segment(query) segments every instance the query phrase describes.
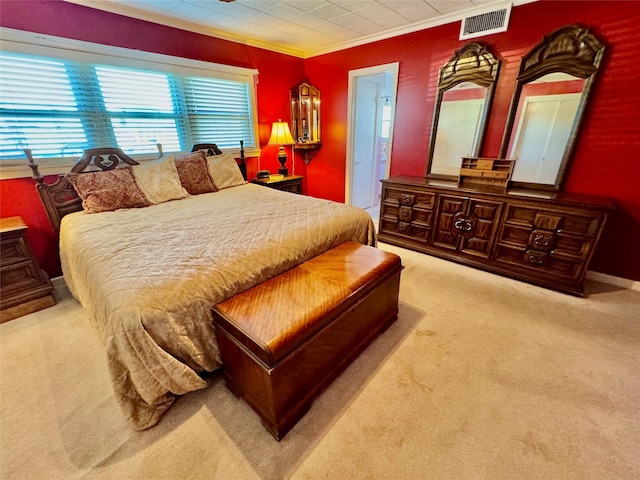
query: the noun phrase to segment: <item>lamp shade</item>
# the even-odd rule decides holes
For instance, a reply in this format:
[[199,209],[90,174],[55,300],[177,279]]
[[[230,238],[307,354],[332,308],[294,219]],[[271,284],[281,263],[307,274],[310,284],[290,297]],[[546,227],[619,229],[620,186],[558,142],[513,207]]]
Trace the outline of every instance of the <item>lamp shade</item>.
[[270,145],[291,145],[295,143],[290,131],[289,127],[287,123],[280,120],[277,122],[273,122],[271,134],[268,143]]

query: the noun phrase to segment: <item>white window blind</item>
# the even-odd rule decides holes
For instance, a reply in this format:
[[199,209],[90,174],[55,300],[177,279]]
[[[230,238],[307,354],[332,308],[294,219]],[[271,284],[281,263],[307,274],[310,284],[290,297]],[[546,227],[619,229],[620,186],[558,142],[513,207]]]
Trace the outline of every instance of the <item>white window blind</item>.
[[102,53],[92,56],[85,53],[59,51],[61,57],[53,57],[57,49],[45,47],[39,49],[47,55],[33,54],[33,47],[28,53],[7,51],[4,41],[0,53],[0,160],[24,159],[23,148],[30,148],[36,158],[78,157],[85,148],[117,146],[130,154],[157,153],[156,143],[161,143],[165,152],[188,150],[193,143],[216,143],[223,149],[238,149],[240,140],[244,141],[245,148],[257,148],[255,125],[255,95],[252,75],[231,75],[219,70],[207,71],[207,64],[176,58],[177,64],[167,63],[174,58],[136,52],[136,56],[143,55],[161,57],[159,62],[139,61],[140,68],[135,68],[136,61],[123,61],[122,56],[114,56],[111,62],[109,56]]
[[24,157],[23,148],[31,148],[42,156],[61,156],[72,155],[83,152],[71,145],[87,145],[87,140],[84,131],[81,113],[78,108],[67,70],[63,62],[22,57],[1,52],[0,59],[0,159]]
[[[100,92],[97,97],[101,96],[108,119],[104,135],[107,139],[112,131],[115,138],[115,144],[130,154],[151,152],[156,150],[156,144],[161,143],[165,151],[181,151],[179,129],[181,119],[185,113],[179,93],[172,91],[170,75],[127,69],[103,67],[99,66],[95,68]],[[190,136],[183,134],[185,142],[189,142]]]
[[250,116],[251,108],[249,90],[249,85],[230,81],[207,78],[185,78],[184,83],[184,91],[188,114],[189,126],[194,136],[194,143],[207,143],[213,138],[225,138],[237,146],[241,140],[253,137],[253,123]]

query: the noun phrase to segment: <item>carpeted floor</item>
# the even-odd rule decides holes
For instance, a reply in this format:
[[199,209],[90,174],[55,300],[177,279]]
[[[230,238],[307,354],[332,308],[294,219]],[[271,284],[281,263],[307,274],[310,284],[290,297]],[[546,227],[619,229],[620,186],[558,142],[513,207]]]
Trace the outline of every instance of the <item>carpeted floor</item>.
[[204,390],[181,397],[157,427],[143,432],[131,431],[123,421],[111,390],[102,346],[79,304],[60,285],[58,306],[0,325],[0,380],[1,424],[0,479],[61,479],[405,479],[638,479],[640,470],[640,292],[588,281],[588,298],[575,298],[394,247],[379,245],[403,258],[399,320],[363,353],[316,401],[310,411],[279,444],[270,436],[249,407],[232,395],[218,377]]

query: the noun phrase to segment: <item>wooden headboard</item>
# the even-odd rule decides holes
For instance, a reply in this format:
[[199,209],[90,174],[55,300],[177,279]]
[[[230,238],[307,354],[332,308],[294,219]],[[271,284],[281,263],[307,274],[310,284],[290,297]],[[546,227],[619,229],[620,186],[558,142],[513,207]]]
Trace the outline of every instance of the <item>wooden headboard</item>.
[[[204,150],[207,156],[219,155],[223,153],[218,147],[217,144],[211,143],[204,143],[200,144],[195,144],[192,146],[191,153],[200,150]],[[247,171],[245,159],[245,154],[242,140],[240,140],[240,161],[238,165],[244,179],[247,180]]]
[[[65,174],[60,174],[53,183],[46,183],[34,160],[30,149],[24,149],[32,175],[36,182],[36,187],[55,232],[59,234],[61,220],[65,215],[82,210],[82,201],[72,185],[66,178]],[[83,154],[72,167],[70,172],[77,173],[85,173],[110,170],[121,167],[140,165],[139,163],[127,155],[119,148],[111,147],[107,148],[98,148],[86,149]],[[194,144],[191,151],[203,150],[212,155],[218,155],[224,153],[214,144]],[[244,154],[243,141],[240,141],[240,160],[239,167],[245,180],[247,179],[247,174]],[[158,143],[159,156],[162,156],[162,147]]]
[[[59,234],[60,224],[61,219],[67,214],[82,210],[82,200],[64,174],[58,175],[53,183],[45,183],[32,156],[31,149],[24,149],[33,177],[36,181],[36,187],[56,234]],[[70,171],[74,173],[86,173],[94,171],[105,171],[129,165],[139,165],[139,163],[127,155],[120,148],[94,148],[85,150],[83,154],[73,166]]]

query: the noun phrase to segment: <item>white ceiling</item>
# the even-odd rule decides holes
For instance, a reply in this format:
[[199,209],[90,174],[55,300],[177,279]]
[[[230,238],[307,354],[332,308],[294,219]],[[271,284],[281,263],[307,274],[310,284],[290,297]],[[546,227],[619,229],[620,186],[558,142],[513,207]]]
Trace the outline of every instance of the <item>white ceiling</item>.
[[503,6],[507,3],[520,4],[536,0],[518,0],[513,2],[490,0],[235,0],[231,2],[216,0],[65,0],[70,2],[178,28],[219,37],[305,58],[405,33],[460,20],[468,14],[482,13],[493,5]]

